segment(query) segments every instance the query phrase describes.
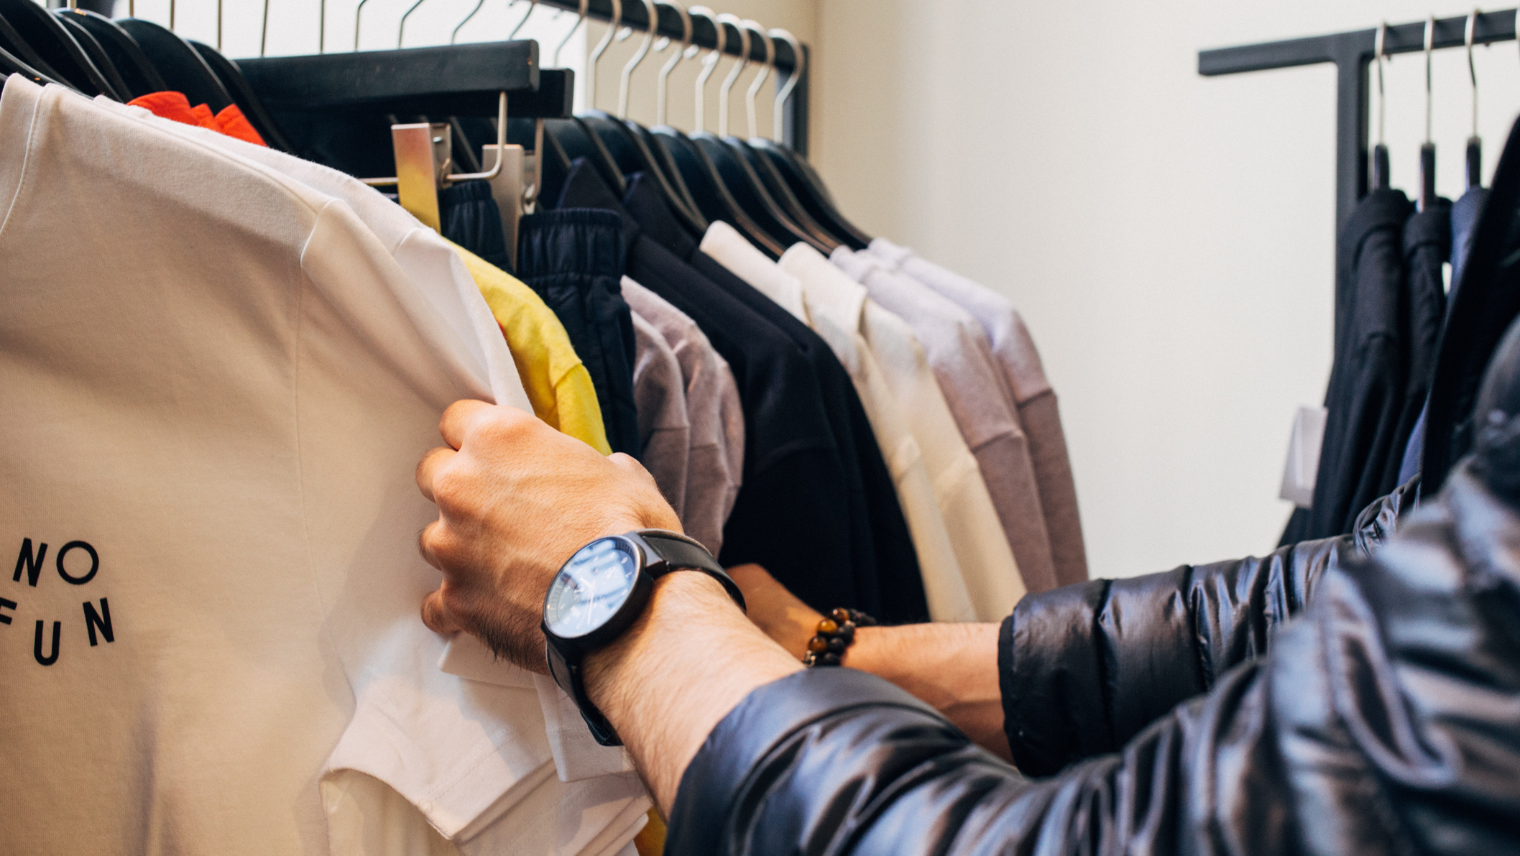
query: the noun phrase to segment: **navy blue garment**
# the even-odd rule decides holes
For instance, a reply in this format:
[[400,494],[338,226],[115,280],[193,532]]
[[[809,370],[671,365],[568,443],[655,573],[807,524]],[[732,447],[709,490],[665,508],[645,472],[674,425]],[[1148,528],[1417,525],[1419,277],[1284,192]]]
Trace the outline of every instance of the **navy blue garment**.
[[842,453],[829,417],[829,405],[814,364],[791,336],[655,240],[587,164],[577,161],[565,182],[559,201],[560,206],[598,207],[621,215],[629,249],[627,275],[691,316],[730,365],[736,378],[747,427],[743,482],[726,526],[721,561],[726,565],[753,562],[762,565],[804,601],[824,611],[845,604],[894,622],[925,621],[927,607],[910,542],[905,549],[915,571],[908,584],[894,581],[891,592],[885,590],[869,531],[863,539],[857,531],[859,496],[851,490],[850,457]]
[[[850,376],[825,342],[807,325],[706,254],[669,211],[653,182],[640,172],[630,177],[624,205],[646,233],[718,286],[788,335],[806,356],[818,378],[827,412],[850,479],[852,525],[858,555],[875,555],[876,575],[880,582],[883,615],[902,616],[920,614],[927,621],[927,608],[922,589],[922,577],[911,535],[899,503],[894,483]],[[908,621],[905,617],[886,620]]]
[[532,214],[520,220],[518,277],[544,299],[564,326],[572,345],[591,375],[611,450],[637,456],[640,450],[633,387],[635,342],[630,309],[621,294],[621,279],[625,265],[624,237],[618,216],[601,210],[565,210]]
[[488,181],[478,179],[458,183],[439,191],[440,234],[444,237],[504,271],[514,272],[506,244],[502,217]]

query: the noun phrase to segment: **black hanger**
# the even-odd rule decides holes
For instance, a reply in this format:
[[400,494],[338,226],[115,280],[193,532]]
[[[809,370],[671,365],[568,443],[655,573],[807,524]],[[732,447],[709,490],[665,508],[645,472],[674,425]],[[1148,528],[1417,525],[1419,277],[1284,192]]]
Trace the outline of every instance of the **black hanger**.
[[568,119],[545,121],[546,136],[552,134],[562,150],[571,159],[584,157],[588,159],[599,175],[620,198],[627,192],[627,184],[625,176],[602,141],[577,116]]
[[122,100],[130,100],[134,95],[122,75],[97,39],[79,22],[80,14],[64,9],[58,9],[53,13],[84,50],[86,54],[115,90]]
[[747,141],[734,137],[729,137],[724,140],[743,160],[760,179],[765,189],[793,222],[813,236],[816,241],[827,246],[830,251],[846,243],[820,224],[806,211],[772,164]]
[[738,230],[755,245],[775,260],[786,250],[781,242],[761,228],[739,203],[726,185],[717,168],[701,147],[681,132],[667,125],[650,129],[658,144],[662,146],[676,165],[697,203],[702,214],[709,220],[723,220]]
[[855,250],[863,250],[869,246],[871,238],[852,224],[839,213],[830,193],[807,163],[789,149],[766,140],[756,139],[751,145],[775,167],[777,172],[791,189],[803,207],[820,223],[825,225],[829,231],[842,239],[844,244]]
[[45,75],[2,47],[0,47],[0,76],[8,76],[14,74],[22,76],[40,85],[58,82]]
[[832,250],[814,238],[791,220],[762,186],[760,180],[743,160],[719,137],[708,132],[698,132],[690,136],[693,141],[712,161],[730,192],[743,210],[769,235],[784,246],[803,241],[826,253]]
[[708,223],[695,209],[688,209],[687,204],[671,184],[663,168],[645,142],[628,125],[603,111],[589,111],[581,116],[584,122],[606,145],[620,169],[625,175],[640,172],[647,174],[655,183],[660,194],[676,217],[689,232],[698,237],[705,233]]
[[[572,161],[551,134],[546,131],[542,141],[543,151],[541,157],[541,184],[538,197],[544,207],[555,207],[573,165]],[[515,125],[519,120],[511,120]],[[526,139],[531,139],[530,133]]]
[[0,15],[0,49],[5,51],[16,61],[54,80],[58,80],[62,77],[39,55],[26,42],[4,17]]
[[118,93],[62,23],[45,9],[28,0],[0,0],[0,13],[20,37],[54,72],[58,79],[66,81],[79,91],[90,96],[105,95],[117,100],[124,100],[122,93]]
[[229,93],[247,120],[271,148],[286,152],[293,151],[291,144],[275,120],[266,109],[262,101],[250,87],[238,66],[214,48],[196,41],[190,41],[189,45],[211,70],[213,74]]
[[649,129],[631,120],[626,120],[625,124],[642,140],[660,166],[661,170],[688,210],[701,217],[700,209],[691,193],[675,163],[665,148],[658,143]]
[[175,33],[155,23],[141,19],[127,18],[117,22],[138,44],[171,89],[185,95],[192,105],[204,103],[216,114],[235,101],[202,57],[182,38]]
[[167,90],[168,86],[136,41],[114,21],[94,11],[81,11],[74,14],[75,21],[92,34],[125,82],[130,94],[134,97]]

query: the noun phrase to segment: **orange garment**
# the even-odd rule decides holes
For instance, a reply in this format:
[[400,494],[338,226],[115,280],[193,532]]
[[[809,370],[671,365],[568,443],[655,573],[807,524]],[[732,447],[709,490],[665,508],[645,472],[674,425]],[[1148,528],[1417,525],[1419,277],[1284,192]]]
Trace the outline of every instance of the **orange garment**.
[[247,142],[263,146],[268,145],[248,121],[237,105],[233,103],[214,115],[207,104],[191,106],[186,95],[173,91],[162,91],[148,94],[131,100],[128,104],[146,109],[159,117],[186,124],[210,129]]

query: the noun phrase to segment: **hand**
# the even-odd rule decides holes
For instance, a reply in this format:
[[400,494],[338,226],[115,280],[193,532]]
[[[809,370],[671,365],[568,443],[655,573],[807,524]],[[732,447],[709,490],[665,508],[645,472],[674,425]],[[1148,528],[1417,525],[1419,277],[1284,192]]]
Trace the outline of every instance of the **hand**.
[[430,450],[415,473],[422,493],[439,507],[439,519],[421,532],[420,549],[427,561],[444,573],[442,586],[426,598],[421,614],[428,627],[439,633],[472,632],[496,653],[526,669],[545,673],[545,643],[540,626],[543,600],[553,576],[577,549],[597,538],[649,527],[681,531],[680,522],[647,472],[632,458],[619,453],[605,458],[581,441],[560,433],[529,413],[507,406],[494,406],[478,401],[460,401],[447,408],[439,427],[447,446]]
[[745,598],[748,616],[758,628],[799,660],[805,655],[808,643],[815,634],[818,623],[825,617],[799,599],[777,581],[761,565],[747,564],[726,569],[740,588]]

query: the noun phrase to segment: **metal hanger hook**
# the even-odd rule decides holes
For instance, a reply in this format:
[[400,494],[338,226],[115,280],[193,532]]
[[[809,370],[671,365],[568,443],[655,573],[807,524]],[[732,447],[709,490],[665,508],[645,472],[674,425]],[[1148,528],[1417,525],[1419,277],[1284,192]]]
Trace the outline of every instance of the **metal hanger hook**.
[[596,97],[598,64],[600,59],[612,41],[616,32],[622,25],[622,5],[621,0],[610,0],[612,9],[608,27],[603,37],[592,50],[587,63],[587,90],[586,105],[588,109],[595,109]]
[[409,17],[427,0],[416,0],[406,11],[402,16],[398,27],[397,48],[401,48],[403,45],[405,27]]
[[562,50],[568,43],[580,27],[586,20],[589,4],[589,0],[580,0],[578,16],[570,29],[556,46],[552,57],[553,67],[561,67],[559,59]]
[[[1467,18],[1464,31],[1464,43],[1469,71],[1472,102],[1472,136],[1475,140],[1478,136],[1478,105],[1477,82],[1473,50],[1475,38],[1476,23],[1480,10],[1475,8]],[[1517,22],[1520,22],[1520,11],[1517,11]]]
[[1425,79],[1425,122],[1426,130],[1425,143],[1432,143],[1432,60],[1434,40],[1435,18],[1432,14],[1428,16],[1424,31]]
[[538,5],[539,0],[530,0],[528,11],[509,32],[507,36],[508,41],[514,39],[526,24]]
[[712,10],[704,6],[692,6],[688,11],[691,16],[704,18],[715,28],[715,48],[702,60],[702,68],[695,82],[695,103],[694,132],[704,131],[705,119],[705,87],[726,47],[727,41],[727,32]]
[[692,46],[693,28],[691,17],[687,10],[677,2],[666,2],[657,4],[674,9],[682,20],[683,32],[682,42],[680,46],[660,69],[657,84],[656,125],[667,125],[667,109],[668,77],[680,62],[689,57],[687,51]]
[[658,10],[654,0],[643,0],[648,18],[648,25],[646,35],[642,43],[623,69],[620,79],[619,95],[617,116],[621,119],[627,119],[628,105],[632,73],[642,62],[649,53],[657,34],[658,24]]
[[749,138],[754,139],[758,137],[757,124],[756,98],[761,87],[771,72],[775,59],[775,47],[763,25],[751,19],[746,19],[743,23],[744,27],[757,35],[764,46],[765,58],[759,71],[746,92],[746,110]]
[[781,90],[776,94],[773,109],[773,124],[772,135],[775,142],[783,143],[784,119],[784,107],[796,87],[805,68],[806,58],[800,41],[791,33],[784,29],[777,28],[769,30],[768,34],[771,40],[780,39],[786,42],[793,51],[794,65]]
[[362,18],[362,11],[365,5],[370,0],[360,0],[356,7],[353,48],[355,52],[359,50],[360,31]]
[[267,47],[268,24],[269,12],[269,0],[264,0],[261,25],[260,52],[261,57],[265,56]]
[[1378,107],[1377,145],[1384,145],[1385,132],[1385,95],[1383,67],[1386,60],[1385,45],[1388,26],[1385,20],[1380,24],[1375,36],[1374,51],[1374,61],[1377,69]]
[[457,37],[460,31],[469,21],[473,19],[483,6],[485,0],[479,0],[470,12],[455,26],[451,32],[449,43],[452,45],[457,42]]
[[740,37],[740,56],[720,87],[719,100],[718,134],[721,138],[728,136],[729,100],[731,89],[750,61],[750,32],[745,26],[743,20],[730,13],[723,13],[718,16],[719,25],[729,24],[735,27]]

